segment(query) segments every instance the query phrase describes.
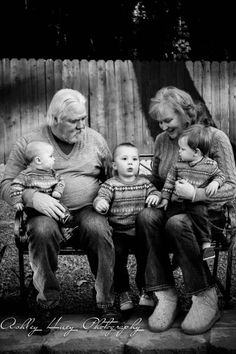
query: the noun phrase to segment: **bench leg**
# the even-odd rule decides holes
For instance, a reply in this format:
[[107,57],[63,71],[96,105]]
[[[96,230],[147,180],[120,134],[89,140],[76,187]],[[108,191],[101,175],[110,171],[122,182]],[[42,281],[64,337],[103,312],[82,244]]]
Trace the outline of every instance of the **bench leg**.
[[19,249],[19,266],[20,284],[20,295],[22,300],[25,300],[26,293],[25,282],[24,265],[24,259],[23,250]]
[[225,298],[226,306],[229,307],[230,307],[231,295],[231,285],[232,269],[233,251],[233,247],[229,247],[227,259],[226,277],[226,291]]

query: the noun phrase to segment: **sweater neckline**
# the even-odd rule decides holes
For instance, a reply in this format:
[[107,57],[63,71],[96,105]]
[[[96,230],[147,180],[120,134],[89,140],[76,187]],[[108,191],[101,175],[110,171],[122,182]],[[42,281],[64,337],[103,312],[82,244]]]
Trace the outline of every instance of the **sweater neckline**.
[[114,179],[118,181],[124,185],[132,185],[136,183],[139,178],[139,176],[136,176],[135,180],[131,182],[127,182],[126,180],[126,182],[122,180],[117,176],[114,176]]
[[58,144],[53,135],[50,127],[48,125],[47,128],[47,132],[49,139],[52,143],[59,155],[60,155],[65,159],[69,160],[76,150],[81,149],[83,145],[83,142],[81,141],[74,143],[73,147],[70,153],[69,154],[65,154],[61,149]]

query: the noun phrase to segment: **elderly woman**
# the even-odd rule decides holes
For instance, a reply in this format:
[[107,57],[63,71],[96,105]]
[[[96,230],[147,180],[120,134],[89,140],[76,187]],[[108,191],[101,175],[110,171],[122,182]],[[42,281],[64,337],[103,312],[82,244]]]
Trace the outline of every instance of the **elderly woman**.
[[[190,218],[185,214],[174,215],[167,220],[163,209],[146,208],[139,216],[137,223],[138,234],[146,245],[147,258],[146,273],[146,291],[154,291],[159,302],[148,320],[149,328],[154,331],[159,332],[168,329],[174,322],[177,312],[177,305],[178,299],[171,265],[168,253],[172,251],[182,271],[186,292],[192,296],[192,305],[181,326],[184,332],[190,334],[199,334],[209,330],[220,317],[218,306],[218,299],[214,282],[207,264],[201,257],[201,251]],[[178,157],[178,139],[182,132],[191,125],[195,124],[199,119],[195,105],[190,95],[184,91],[174,87],[166,87],[159,90],[151,101],[150,113],[158,122],[163,132],[156,137],[152,175],[153,181],[157,188],[161,190],[169,170]],[[225,173],[226,181],[215,196],[208,197],[204,188],[195,188],[187,181],[176,181],[176,191],[179,197],[193,202],[204,201],[209,203],[209,215],[218,221],[224,219],[223,210],[224,205],[235,198],[236,182],[236,175],[235,164],[231,145],[227,136],[220,129],[210,126],[211,144],[209,157],[217,161],[219,168]],[[204,118],[205,125],[212,125]]]

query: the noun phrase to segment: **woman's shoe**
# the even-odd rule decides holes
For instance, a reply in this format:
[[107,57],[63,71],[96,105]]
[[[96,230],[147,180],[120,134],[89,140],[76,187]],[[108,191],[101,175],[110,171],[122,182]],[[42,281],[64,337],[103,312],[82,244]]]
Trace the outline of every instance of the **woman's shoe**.
[[177,309],[178,299],[177,294],[175,289],[172,288],[170,289],[160,291],[156,291],[155,294],[158,299],[158,302],[156,307],[154,310],[153,314],[149,317],[148,322],[149,329],[154,332],[161,332],[166,330],[171,327],[176,317],[177,313]]
[[182,329],[184,333],[194,335],[203,333],[209,330],[213,326],[215,322],[219,320],[221,316],[218,306],[218,299],[215,287],[209,289],[202,292],[197,295],[192,295],[192,305],[187,315],[181,325],[181,329]]

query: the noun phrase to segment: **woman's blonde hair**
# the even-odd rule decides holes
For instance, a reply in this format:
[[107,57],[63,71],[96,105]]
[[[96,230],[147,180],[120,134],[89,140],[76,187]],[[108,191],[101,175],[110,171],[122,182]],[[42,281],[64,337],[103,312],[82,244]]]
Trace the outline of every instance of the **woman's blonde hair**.
[[72,89],[65,88],[67,89],[62,89],[56,92],[54,95],[48,108],[47,115],[47,121],[50,126],[52,126],[54,121],[55,116],[60,121],[64,116],[64,114],[66,110],[70,104],[75,103],[80,105],[82,110],[84,108],[86,103],[86,99],[79,91]]
[[162,106],[168,106],[174,110],[181,118],[183,123],[185,123],[186,127],[195,123],[197,116],[196,108],[193,100],[191,96],[186,92],[182,90],[172,86],[167,86],[169,87],[164,87],[157,91],[156,95],[151,100],[149,111],[150,115],[155,119],[157,119],[162,116],[161,112]]

